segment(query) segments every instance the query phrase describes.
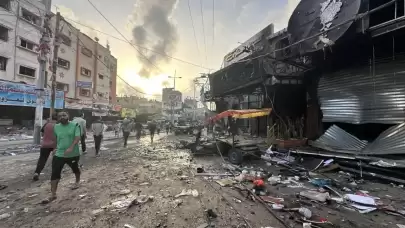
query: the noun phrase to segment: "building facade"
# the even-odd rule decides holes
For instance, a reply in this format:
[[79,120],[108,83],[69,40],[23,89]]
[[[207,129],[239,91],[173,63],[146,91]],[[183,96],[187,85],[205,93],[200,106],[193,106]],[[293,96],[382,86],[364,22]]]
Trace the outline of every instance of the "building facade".
[[[80,110],[86,109],[93,114],[105,109],[110,113],[112,105],[116,103],[116,94],[117,60],[111,53],[109,45],[104,46],[100,44],[97,38],[90,38],[64,19],[62,14],[58,34],[60,43],[57,60],[56,85],[58,99],[62,99],[62,107],[59,100],[57,109]],[[0,80],[7,82],[9,86],[21,87],[21,83],[27,84],[28,88],[35,86],[39,75],[38,46],[42,33],[46,11],[50,13],[51,0],[23,1],[1,0],[0,5]],[[51,52],[48,56],[45,74],[45,87],[49,89],[51,85],[52,65],[54,54],[53,50],[56,27],[57,15],[52,15],[50,26],[53,32],[50,43]],[[7,96],[8,92],[4,89],[2,97]],[[32,107],[29,105],[21,102],[21,106]],[[97,105],[97,112],[92,110]],[[3,105],[11,105],[12,101],[5,104]],[[44,115],[48,112],[45,106]],[[24,94],[32,92],[24,90]]]
[[41,29],[45,12],[50,8],[50,1],[45,0],[28,2],[20,1],[2,0],[0,3],[0,78],[4,80],[22,82],[29,84],[35,84],[39,74],[39,66],[37,58],[38,54],[37,49],[39,40],[41,37]]

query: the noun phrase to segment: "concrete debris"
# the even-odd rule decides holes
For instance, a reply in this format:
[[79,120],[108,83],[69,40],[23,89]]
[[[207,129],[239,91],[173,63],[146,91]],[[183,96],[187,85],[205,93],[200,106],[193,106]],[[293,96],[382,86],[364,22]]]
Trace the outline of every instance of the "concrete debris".
[[5,213],[0,215],[0,220],[6,219],[12,216],[11,215],[10,213]]
[[134,228],[136,227],[128,224],[126,224],[125,223],[124,228]]
[[127,195],[131,193],[131,190],[127,189],[123,189],[125,190],[122,190],[118,193],[121,195]]
[[302,191],[301,193],[300,191],[300,196],[313,200],[321,202],[327,202],[325,201],[330,200],[330,196],[328,192],[324,193],[322,193],[315,191]]
[[188,189],[190,190],[183,189],[181,193],[176,195],[175,198],[178,198],[182,196],[189,196],[198,197],[199,195],[198,191],[194,189]]
[[96,216],[104,212],[104,209],[95,209],[97,210],[93,210],[92,213],[95,217]]

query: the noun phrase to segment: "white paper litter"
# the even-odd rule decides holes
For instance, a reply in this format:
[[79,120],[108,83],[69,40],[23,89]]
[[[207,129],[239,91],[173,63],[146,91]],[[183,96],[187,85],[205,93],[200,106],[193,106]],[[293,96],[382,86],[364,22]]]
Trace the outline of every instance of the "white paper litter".
[[359,203],[365,205],[376,205],[375,199],[371,197],[355,195],[353,194],[345,194],[344,197],[349,200],[353,202]]

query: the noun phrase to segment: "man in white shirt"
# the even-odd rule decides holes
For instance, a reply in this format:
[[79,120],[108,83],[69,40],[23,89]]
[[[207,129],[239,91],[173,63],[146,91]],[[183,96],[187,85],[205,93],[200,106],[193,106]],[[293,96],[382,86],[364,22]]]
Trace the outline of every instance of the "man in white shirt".
[[99,153],[102,139],[103,137],[104,127],[104,123],[102,122],[102,118],[100,117],[99,119],[94,122],[93,121],[92,128],[94,138],[95,148],[96,153],[96,157],[99,157]]
[[72,122],[76,123],[80,126],[81,134],[81,140],[82,151],[84,155],[86,152],[86,145],[85,141],[87,137],[86,128],[86,120],[84,118],[84,113],[82,113],[81,116],[73,118]]

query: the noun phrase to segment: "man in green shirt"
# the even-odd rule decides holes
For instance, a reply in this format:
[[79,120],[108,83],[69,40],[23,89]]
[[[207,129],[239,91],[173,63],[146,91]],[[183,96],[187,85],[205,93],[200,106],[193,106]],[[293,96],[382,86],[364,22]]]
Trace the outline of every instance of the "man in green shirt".
[[80,141],[81,133],[80,127],[77,123],[69,122],[69,117],[67,112],[61,110],[58,115],[59,124],[56,124],[54,128],[54,133],[56,137],[56,147],[55,154],[52,161],[51,188],[51,198],[47,202],[52,201],[56,199],[56,192],[63,168],[65,164],[69,165],[75,175],[76,179],[75,185],[72,189],[78,188],[80,180],[80,175],[81,173],[78,162],[79,164],[80,153],[78,143]]

